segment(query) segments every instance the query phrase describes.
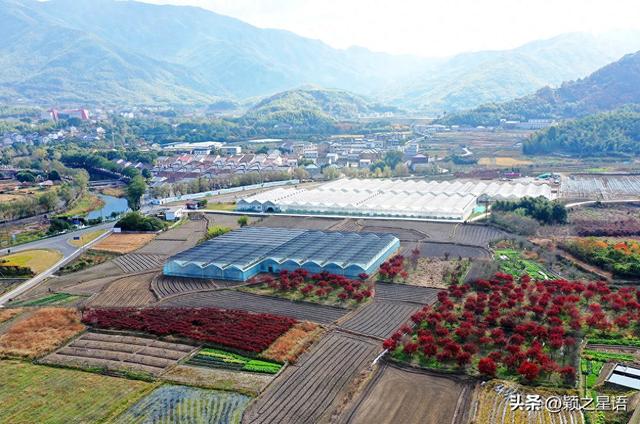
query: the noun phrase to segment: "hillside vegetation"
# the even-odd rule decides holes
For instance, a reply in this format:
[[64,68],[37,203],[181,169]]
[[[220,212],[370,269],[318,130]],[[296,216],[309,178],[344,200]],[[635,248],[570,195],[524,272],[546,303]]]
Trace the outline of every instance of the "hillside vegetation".
[[598,112],[609,111],[628,104],[640,103],[640,52],[625,56],[621,59],[598,70],[585,78],[564,83],[557,89],[546,87],[537,91],[535,94],[504,103],[490,103],[469,111],[451,115],[442,120],[445,123],[463,125],[498,125],[501,119],[510,119],[523,120],[539,118],[569,118],[580,117]]
[[635,155],[640,153],[640,106],[630,106],[611,112],[605,112],[566,122],[539,132],[535,134],[523,144],[523,151],[527,154],[537,154],[560,153],[583,156],[610,155]]

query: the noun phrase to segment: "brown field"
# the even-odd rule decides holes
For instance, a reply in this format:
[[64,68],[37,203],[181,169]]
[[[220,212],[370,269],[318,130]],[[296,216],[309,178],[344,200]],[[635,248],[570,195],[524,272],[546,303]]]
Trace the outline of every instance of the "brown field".
[[264,358],[280,362],[287,362],[292,363],[296,362],[300,355],[307,350],[310,345],[320,338],[323,332],[322,327],[310,322],[300,322],[294,326],[284,334],[277,339],[271,346],[261,354]]
[[521,166],[530,165],[534,162],[528,160],[518,159],[511,157],[481,157],[478,162],[479,165],[493,166],[508,167]]
[[132,252],[140,248],[148,243],[156,237],[156,234],[137,234],[115,233],[110,235],[92,247],[93,250],[104,251],[123,254]]
[[234,391],[254,396],[256,396],[273,380],[274,376],[269,374],[252,373],[246,372],[190,366],[186,365],[177,365],[163,374],[161,378],[167,382],[220,390]]
[[144,306],[157,301],[151,290],[151,282],[158,272],[154,271],[145,273],[124,276],[110,283],[93,299],[89,302],[91,306],[116,306],[120,307],[127,306]]
[[23,310],[22,308],[14,308],[10,309],[1,309],[0,312],[0,323],[7,321],[20,314]]
[[424,423],[455,424],[468,422],[469,401],[472,390],[471,385],[443,376],[432,375],[418,371],[401,369],[392,365],[383,365],[377,372],[375,377],[370,382],[362,397],[349,414],[342,421],[356,424],[361,423],[383,422],[388,423]]
[[137,371],[156,376],[195,350],[194,346],[182,344],[165,342],[150,338],[108,333],[87,332],[70,343],[42,359],[42,363],[70,366],[82,368],[98,368],[116,371]]
[[444,288],[448,287],[447,277],[455,268],[457,261],[446,261],[438,259],[420,258],[418,260],[416,269],[413,271],[409,265],[409,276],[405,281],[406,284],[425,287]]
[[44,308],[38,310],[28,317],[13,324],[0,338],[0,355],[7,356],[23,356],[34,358],[42,355],[52,350],[85,329],[84,325],[80,323],[80,316],[76,310],[67,308]]

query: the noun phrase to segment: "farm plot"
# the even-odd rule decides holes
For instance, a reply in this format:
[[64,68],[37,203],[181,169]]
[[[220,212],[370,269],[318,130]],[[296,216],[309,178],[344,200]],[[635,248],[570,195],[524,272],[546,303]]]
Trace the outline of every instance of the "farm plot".
[[427,258],[423,257],[415,258],[411,256],[406,265],[407,277],[403,279],[402,283],[414,286],[437,288],[443,289],[448,288],[452,281],[457,281],[465,276],[470,266],[470,261],[466,260],[452,260],[446,261],[434,258]]
[[348,317],[345,321],[340,324],[340,327],[350,331],[369,336],[381,338],[385,338],[389,336],[401,325],[408,320],[410,316],[421,308],[421,304],[391,301],[383,301],[375,300],[375,301],[363,307]]
[[31,358],[35,358],[49,352],[64,343],[69,339],[85,329],[84,325],[81,324],[79,315],[76,310],[65,308],[42,308],[29,315],[25,314],[25,319],[18,318],[10,323],[10,327],[0,336],[0,355],[7,356],[21,356]]
[[561,197],[567,199],[584,200],[611,200],[637,198],[640,194],[640,176],[636,175],[573,175],[563,178],[560,191]]
[[324,337],[314,349],[302,357],[298,365],[288,367],[245,412],[243,423],[308,423],[319,422],[330,413],[349,385],[362,370],[368,366],[375,357],[380,346],[374,341],[335,331]]
[[42,363],[77,367],[81,368],[104,369],[112,371],[126,371],[143,372],[156,376],[160,374],[167,368],[175,364],[194,350],[194,346],[183,344],[165,342],[153,339],[126,335],[105,333],[87,332],[60,349],[42,359]]
[[164,381],[172,383],[205,388],[229,391],[233,391],[257,397],[274,378],[274,376],[269,374],[253,373],[238,371],[232,371],[195,366],[183,365],[178,365],[166,371],[160,378]]
[[428,242],[421,242],[419,248],[421,257],[456,259],[460,257],[465,258],[489,258],[490,254],[488,250],[482,247],[470,246],[465,246],[448,243],[434,243],[426,241]]
[[204,219],[190,221],[178,227],[162,233],[149,243],[136,251],[135,253],[156,255],[171,256],[194,246],[203,238],[206,233],[207,221]]
[[113,262],[122,269],[123,272],[128,273],[139,272],[151,269],[160,269],[168,256],[163,255],[151,254],[131,253],[126,255],[115,258]]
[[92,247],[91,250],[102,251],[123,254],[132,252],[140,248],[148,243],[156,237],[156,234],[152,233],[131,234],[127,233],[113,233]]
[[468,422],[468,414],[472,388],[471,384],[463,382],[453,378],[435,375],[411,369],[404,369],[390,364],[386,364],[377,370],[376,374],[355,406],[340,422],[356,424],[377,422],[398,423],[421,423],[460,424]]
[[277,216],[270,216],[254,224],[256,226],[260,226],[276,228],[295,228],[317,230],[327,230],[341,221],[341,219],[337,218],[309,217]]
[[81,423],[102,422],[110,419],[134,403],[153,388],[152,384],[140,381],[130,380],[73,370],[35,365],[22,361],[0,361],[0,379],[3,383],[0,387],[0,423]]
[[277,374],[283,366],[277,363],[250,358],[236,353],[210,348],[204,348],[199,351],[186,362],[190,365],[230,370],[270,374]]
[[167,423],[171,422],[202,423],[239,423],[243,412],[251,398],[247,396],[236,393],[201,389],[190,387],[170,385],[166,385],[158,388],[135,404],[116,419],[114,423]]
[[79,296],[66,293],[57,293],[49,295],[43,297],[27,301],[17,302],[12,305],[16,306],[46,306],[67,305],[81,299],[81,297]]
[[144,306],[156,302],[156,298],[151,290],[151,281],[158,273],[154,271],[145,273],[126,276],[115,280],[108,285],[94,298],[88,303],[92,306],[112,306],[116,307],[131,306]]
[[303,320],[317,322],[323,324],[330,324],[345,315],[349,310],[340,308],[303,302],[294,302],[287,300],[231,290],[221,290],[217,291],[194,293],[177,296],[161,301],[159,306],[164,307],[211,307],[224,309],[239,310],[280,315],[294,318],[298,320]]
[[477,393],[478,405],[473,422],[502,424],[518,422],[552,423],[581,423],[586,422],[580,411],[572,411],[567,408],[557,413],[553,413],[543,407],[539,410],[528,411],[523,408],[512,410],[510,399],[519,395],[524,399],[529,395],[539,395],[543,405],[547,396],[559,396],[544,389],[537,389],[535,393],[516,384],[502,381],[491,381],[479,388]]
[[414,286],[392,283],[377,282],[375,288],[375,299],[379,300],[400,301],[418,303],[422,305],[435,303],[439,289]]
[[[223,287],[227,287],[235,284],[230,282],[209,280],[197,278],[191,278],[167,276],[158,273],[153,279],[151,283],[151,289],[156,296],[160,299],[171,296],[191,292],[211,290]],[[237,282],[236,284],[241,284],[241,282]]]
[[300,355],[313,343],[320,338],[324,331],[319,325],[309,322],[300,322],[295,325],[273,343],[269,347],[269,348],[261,353],[261,357],[279,362],[284,362],[295,363]]

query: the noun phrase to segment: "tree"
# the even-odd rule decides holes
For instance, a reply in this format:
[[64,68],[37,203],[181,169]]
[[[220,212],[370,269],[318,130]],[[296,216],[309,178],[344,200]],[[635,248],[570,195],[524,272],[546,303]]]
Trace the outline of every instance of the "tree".
[[323,169],[322,172],[323,175],[326,179],[331,180],[339,178],[340,174],[340,171],[336,168],[332,166],[328,166]]
[[57,181],[61,180],[61,178],[59,173],[57,170],[53,169],[48,174],[48,179],[53,181]]
[[403,153],[397,150],[390,150],[385,154],[384,158],[384,162],[389,168],[394,169],[398,164],[402,162],[403,157]]
[[79,192],[83,192],[87,189],[89,181],[89,176],[88,172],[83,169],[78,171],[74,177],[74,185],[78,190]]
[[394,168],[394,172],[395,176],[400,177],[405,177],[409,175],[409,169],[406,164],[402,163],[398,163]]
[[150,170],[146,168],[143,168],[142,171],[142,176],[147,179],[148,179],[152,178],[152,174]]
[[132,178],[141,174],[139,170],[137,168],[133,167],[127,167],[122,170],[122,174],[127,177]]
[[238,218],[237,222],[240,227],[244,227],[244,226],[248,225],[248,217],[246,216],[242,216]]
[[38,197],[38,202],[41,207],[46,211],[50,211],[55,209],[58,205],[59,199],[55,191],[48,191]]
[[36,178],[36,177],[32,172],[28,171],[18,171],[15,176],[18,181],[21,182],[35,182]]
[[127,186],[127,198],[129,206],[132,210],[139,210],[141,205],[141,199],[145,192],[147,187],[146,183],[144,179],[141,175],[136,175],[138,176],[133,177]]
[[479,372],[485,375],[490,377],[494,377],[496,373],[497,369],[497,367],[493,359],[489,358],[490,357],[486,357],[479,360],[478,364],[478,368]]

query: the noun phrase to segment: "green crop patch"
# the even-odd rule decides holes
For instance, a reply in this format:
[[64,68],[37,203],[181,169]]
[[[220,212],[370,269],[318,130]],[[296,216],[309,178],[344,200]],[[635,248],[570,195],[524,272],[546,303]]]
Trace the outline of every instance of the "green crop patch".
[[193,365],[241,371],[254,372],[260,373],[275,374],[281,369],[282,365],[277,363],[254,359],[234,353],[216,349],[204,348],[189,360],[188,363]]

